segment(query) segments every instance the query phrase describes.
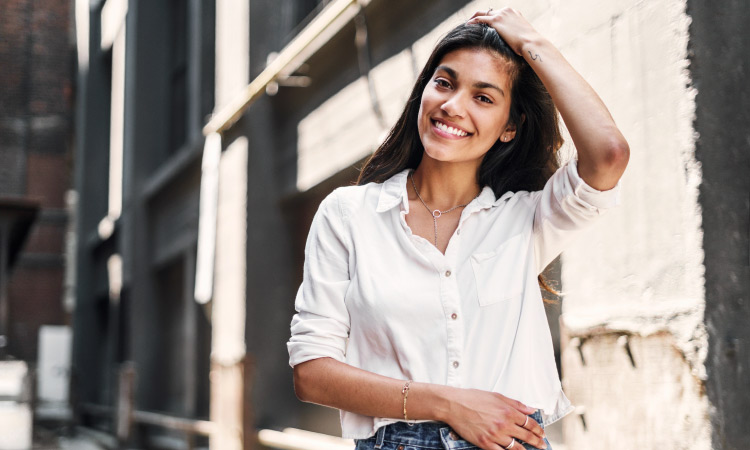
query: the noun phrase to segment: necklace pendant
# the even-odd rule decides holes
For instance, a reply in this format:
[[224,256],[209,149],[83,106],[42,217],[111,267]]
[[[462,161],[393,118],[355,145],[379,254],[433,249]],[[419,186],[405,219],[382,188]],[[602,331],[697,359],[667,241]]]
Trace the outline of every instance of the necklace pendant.
[[436,209],[437,210],[432,211],[432,213],[433,217],[437,219],[437,218],[441,217],[442,213],[441,211]]

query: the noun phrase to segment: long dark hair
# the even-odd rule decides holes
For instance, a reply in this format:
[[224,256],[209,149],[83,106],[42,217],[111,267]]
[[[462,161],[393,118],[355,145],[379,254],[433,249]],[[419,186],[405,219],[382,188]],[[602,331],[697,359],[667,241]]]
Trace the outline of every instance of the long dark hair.
[[370,182],[382,182],[406,168],[416,169],[422,158],[424,150],[418,132],[418,115],[423,91],[446,54],[460,49],[477,48],[493,51],[509,61],[511,84],[511,101],[509,121],[516,126],[515,138],[508,142],[497,141],[486,154],[478,170],[477,177],[480,186],[490,186],[498,198],[507,191],[540,190],[559,165],[556,153],[563,141],[559,127],[557,112],[549,93],[528,63],[514,52],[492,27],[482,24],[462,24],[453,29],[439,41],[418,78],[400,117],[383,143],[366,162],[360,173],[357,184],[361,185]]

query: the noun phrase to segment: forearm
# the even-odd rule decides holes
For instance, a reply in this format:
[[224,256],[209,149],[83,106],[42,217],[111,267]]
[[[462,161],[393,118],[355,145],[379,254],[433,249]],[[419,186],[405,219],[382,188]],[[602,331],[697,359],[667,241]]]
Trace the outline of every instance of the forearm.
[[578,170],[582,178],[593,187],[600,190],[606,190],[614,187],[625,169],[629,155],[628,145],[604,103],[593,89],[552,44],[537,33],[524,40],[521,49],[522,55],[535,71],[549,92],[569,132],[578,152]]
[[[298,397],[302,400],[373,417],[403,418],[403,399],[402,390],[406,381],[383,376],[357,368],[330,358],[319,358],[297,365],[294,369],[295,389]],[[412,382],[408,393],[407,404],[407,413],[410,420],[428,420],[445,421],[450,407],[450,397],[455,389],[450,387],[426,383]]]

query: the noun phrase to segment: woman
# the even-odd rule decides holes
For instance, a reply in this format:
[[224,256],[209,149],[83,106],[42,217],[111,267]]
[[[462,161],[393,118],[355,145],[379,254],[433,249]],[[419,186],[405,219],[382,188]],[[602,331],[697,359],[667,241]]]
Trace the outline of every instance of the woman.
[[[288,347],[298,398],[341,409],[343,437],[357,439],[357,449],[452,448],[549,448],[542,427],[564,416],[572,407],[561,390],[537,277],[572,238],[617,202],[617,184],[630,156],[628,146],[600,98],[553,46],[516,11],[508,8],[478,13],[440,40],[418,79],[403,113],[388,137],[363,168],[358,185],[339,189],[323,200],[308,237],[303,283],[298,294]],[[555,106],[566,124],[578,152],[577,160],[557,169],[557,151],[562,143]]]

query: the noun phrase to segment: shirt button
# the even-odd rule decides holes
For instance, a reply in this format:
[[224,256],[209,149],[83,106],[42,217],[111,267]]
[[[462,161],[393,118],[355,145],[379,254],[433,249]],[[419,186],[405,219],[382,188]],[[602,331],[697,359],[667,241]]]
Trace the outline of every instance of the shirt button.
[[448,269],[445,273],[445,277],[450,277],[452,272],[449,270]]
[[458,440],[459,438],[459,437],[454,431],[450,431],[449,435],[452,440]]
[[459,362],[458,361],[454,361],[453,363],[453,367],[456,368],[460,367],[459,366]]
[[451,316],[452,319],[455,320],[456,320],[458,316],[457,315],[456,313],[453,313]]
[[462,230],[458,229],[456,232],[457,235],[460,235],[460,231]]

